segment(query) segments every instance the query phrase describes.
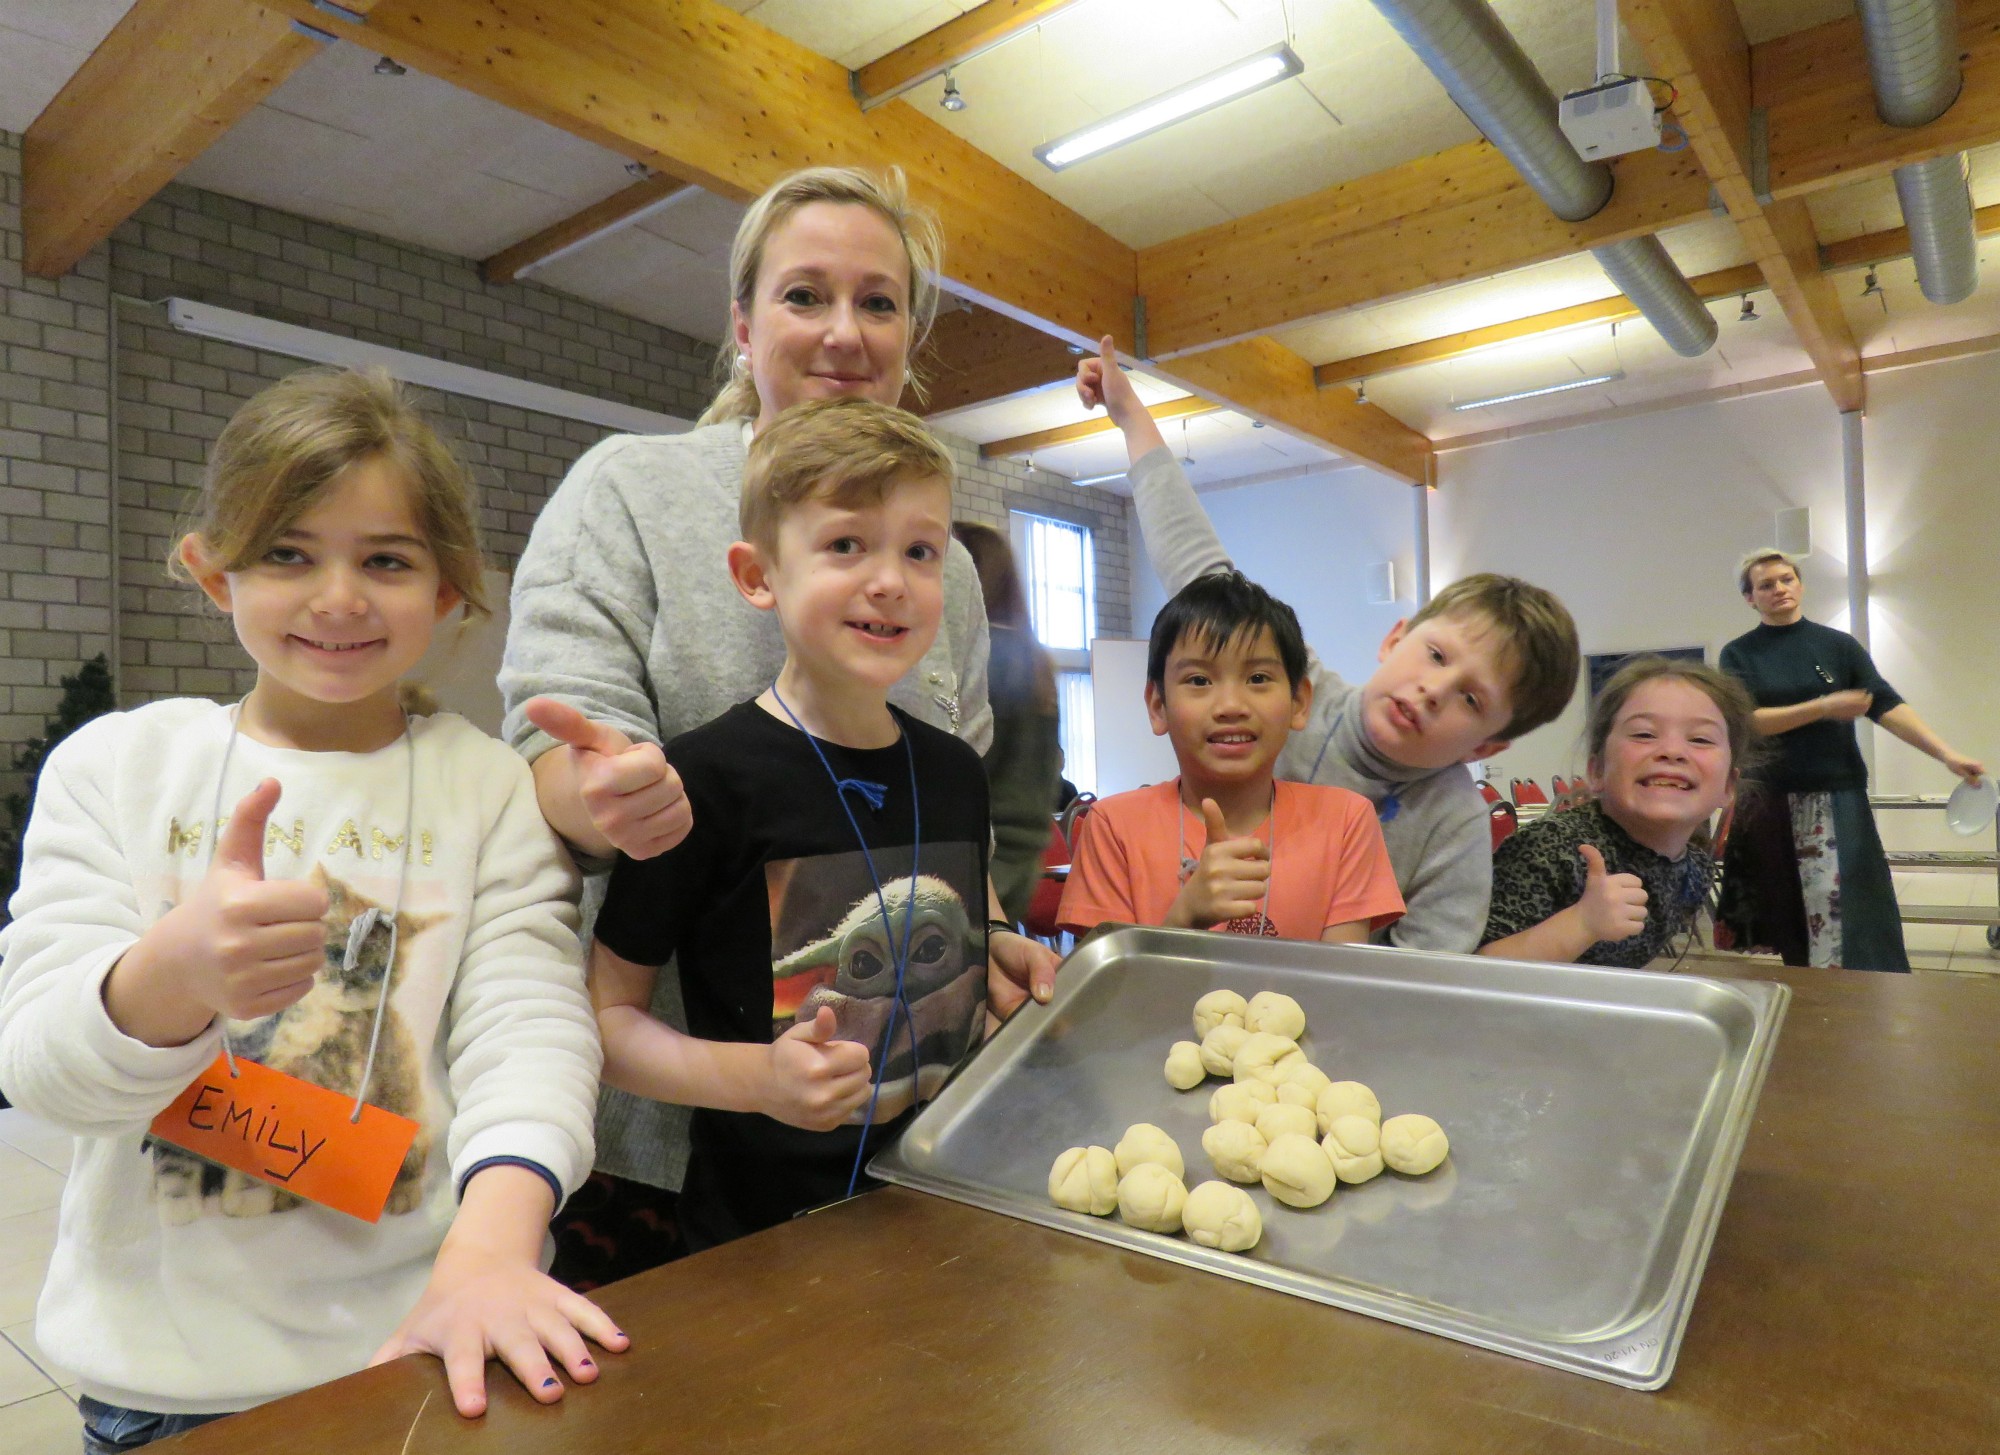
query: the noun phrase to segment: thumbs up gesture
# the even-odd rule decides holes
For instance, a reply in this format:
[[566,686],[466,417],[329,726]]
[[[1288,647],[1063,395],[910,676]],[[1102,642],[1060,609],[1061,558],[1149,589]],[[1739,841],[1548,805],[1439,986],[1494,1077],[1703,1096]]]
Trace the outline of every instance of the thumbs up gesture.
[[692,827],[692,813],[681,781],[656,743],[635,744],[616,728],[589,719],[575,708],[548,698],[535,698],[524,706],[528,720],[565,746],[550,751],[568,753],[576,793],[585,814],[604,844],[583,843],[560,824],[555,825],[583,849],[602,851],[605,844],[635,859],[650,859],[677,845]]
[[1138,396],[1130,380],[1118,365],[1112,337],[1108,334],[1101,339],[1097,357],[1085,356],[1078,363],[1076,387],[1081,402],[1087,410],[1103,406],[1109,418],[1125,435],[1129,457],[1134,461],[1163,442],[1157,425]]
[[1270,867],[1267,845],[1255,836],[1230,838],[1223,813],[1213,799],[1202,799],[1201,808],[1207,839],[1194,871],[1168,911],[1167,925],[1200,928],[1249,915],[1257,911],[1269,883]]
[[1591,936],[1591,943],[1623,941],[1639,933],[1645,928],[1648,896],[1641,880],[1632,874],[1609,874],[1600,852],[1594,845],[1584,844],[1577,849],[1587,869],[1583,894],[1577,905],[1585,931]]
[[813,1020],[795,1025],[770,1045],[769,1081],[761,1111],[777,1120],[811,1131],[829,1131],[839,1126],[868,1099],[871,1084],[868,1048],[856,1042],[836,1039],[837,1019],[832,1007],[822,1005]]

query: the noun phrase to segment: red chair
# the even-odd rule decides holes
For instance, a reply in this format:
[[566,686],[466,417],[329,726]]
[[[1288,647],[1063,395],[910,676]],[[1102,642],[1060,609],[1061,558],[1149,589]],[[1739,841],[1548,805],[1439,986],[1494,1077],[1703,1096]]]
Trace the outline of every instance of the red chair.
[[1514,805],[1501,799],[1490,806],[1489,813],[1492,849],[1497,852],[1502,843],[1518,829],[1518,816]]
[[1488,781],[1482,778],[1476,781],[1476,786],[1484,799],[1489,804],[1494,804],[1502,801],[1502,796],[1496,788]]
[[1511,783],[1512,800],[1516,806],[1548,806],[1549,799],[1539,785],[1532,779],[1514,779]]
[[1057,919],[1076,840],[1083,820],[1096,800],[1093,795],[1081,794],[1052,823],[1049,841],[1043,853],[1043,874],[1037,882],[1023,918],[1023,931],[1030,936],[1053,944],[1061,935]]

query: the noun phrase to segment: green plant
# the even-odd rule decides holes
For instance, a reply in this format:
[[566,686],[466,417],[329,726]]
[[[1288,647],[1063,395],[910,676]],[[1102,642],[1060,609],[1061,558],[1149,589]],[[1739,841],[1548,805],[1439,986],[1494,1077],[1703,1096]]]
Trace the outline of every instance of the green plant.
[[65,738],[90,720],[117,708],[106,655],[100,654],[85,662],[76,673],[61,678],[62,693],[55,716],[48,721],[44,735],[28,739],[15,755],[11,768],[25,776],[18,791],[6,795],[5,806],[8,821],[0,847],[0,887],[4,887],[4,899],[0,899],[0,925],[7,921],[6,907],[19,883],[21,841],[33,809],[39,773],[50,752]]

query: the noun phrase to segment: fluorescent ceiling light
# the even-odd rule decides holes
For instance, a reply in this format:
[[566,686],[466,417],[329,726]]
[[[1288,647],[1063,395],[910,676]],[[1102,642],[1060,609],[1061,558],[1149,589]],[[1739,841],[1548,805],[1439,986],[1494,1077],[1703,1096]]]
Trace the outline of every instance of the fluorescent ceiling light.
[[1466,411],[1623,380],[1625,376],[1622,370],[1538,388],[1513,392],[1485,398],[1453,403],[1450,407],[1455,411]]
[[1113,472],[1085,477],[1073,477],[1068,481],[1072,486],[1081,487],[1087,487],[1123,478],[1129,471],[1121,470]]
[[1278,45],[1035,149],[1034,155],[1051,169],[1058,171],[1096,154],[1148,134],[1302,72],[1303,63],[1287,44]]
[[398,380],[429,389],[640,434],[683,433],[692,428],[691,422],[671,415],[388,347],[180,298],[163,299],[168,324],[175,330],[314,362],[357,368],[381,367]]

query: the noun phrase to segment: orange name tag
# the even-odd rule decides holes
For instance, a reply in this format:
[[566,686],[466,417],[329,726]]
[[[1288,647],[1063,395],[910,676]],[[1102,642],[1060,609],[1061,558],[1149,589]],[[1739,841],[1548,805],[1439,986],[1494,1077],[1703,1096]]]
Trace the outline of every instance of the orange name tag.
[[151,1135],[194,1154],[369,1223],[378,1222],[397,1175],[420,1127],[414,1120],[365,1104],[359,1121],[350,1120],[355,1099],[238,1057],[235,1075],[220,1054],[151,1125]]

